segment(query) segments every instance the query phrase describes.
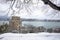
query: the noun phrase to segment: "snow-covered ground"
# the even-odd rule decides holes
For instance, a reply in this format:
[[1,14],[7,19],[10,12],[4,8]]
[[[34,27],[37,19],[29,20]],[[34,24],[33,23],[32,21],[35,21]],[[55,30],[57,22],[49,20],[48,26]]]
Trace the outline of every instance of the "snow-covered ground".
[[60,33],[31,33],[23,34],[19,33],[21,34],[17,33],[5,33],[0,35],[0,40],[60,40]]

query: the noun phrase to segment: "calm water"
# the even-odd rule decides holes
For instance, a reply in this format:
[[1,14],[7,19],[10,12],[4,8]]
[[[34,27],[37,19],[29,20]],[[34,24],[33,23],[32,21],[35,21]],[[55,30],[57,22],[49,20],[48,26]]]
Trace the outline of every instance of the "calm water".
[[39,26],[43,26],[47,28],[56,27],[60,27],[60,22],[47,22],[35,21],[26,21],[22,22],[22,24],[26,24],[30,25],[28,24],[33,25],[38,27]]
[[[33,25],[38,27],[39,26],[43,26],[47,28],[56,27],[60,27],[60,22],[47,22],[35,21],[24,21],[23,20],[22,25]],[[0,25],[4,23],[8,23],[9,25],[9,22],[7,21],[0,21]]]

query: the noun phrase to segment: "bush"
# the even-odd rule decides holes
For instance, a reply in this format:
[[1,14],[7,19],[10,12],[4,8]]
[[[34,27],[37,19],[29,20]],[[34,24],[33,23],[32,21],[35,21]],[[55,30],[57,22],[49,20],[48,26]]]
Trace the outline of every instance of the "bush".
[[1,25],[0,28],[0,33],[2,33],[7,32],[8,26],[7,24],[3,24],[5,25]]
[[51,28],[46,30],[48,31],[46,32],[52,33],[53,29]]

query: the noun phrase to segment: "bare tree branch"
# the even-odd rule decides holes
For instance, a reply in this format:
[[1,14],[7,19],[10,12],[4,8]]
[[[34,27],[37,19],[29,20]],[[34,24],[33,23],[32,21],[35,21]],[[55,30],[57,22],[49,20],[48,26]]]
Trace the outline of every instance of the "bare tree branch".
[[60,7],[52,3],[51,1],[47,0],[41,0],[46,4],[47,4],[54,9],[60,11]]

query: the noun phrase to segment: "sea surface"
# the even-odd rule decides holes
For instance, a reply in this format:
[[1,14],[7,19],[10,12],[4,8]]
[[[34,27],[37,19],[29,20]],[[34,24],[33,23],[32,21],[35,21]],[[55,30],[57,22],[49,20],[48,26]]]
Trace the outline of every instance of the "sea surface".
[[[39,21],[22,21],[22,25],[32,25],[37,27],[42,26],[47,28],[56,27],[60,27],[60,22],[51,22]],[[9,21],[0,21],[0,25],[5,24],[5,23],[9,24]]]

